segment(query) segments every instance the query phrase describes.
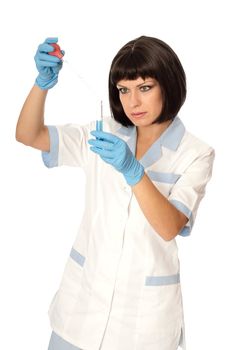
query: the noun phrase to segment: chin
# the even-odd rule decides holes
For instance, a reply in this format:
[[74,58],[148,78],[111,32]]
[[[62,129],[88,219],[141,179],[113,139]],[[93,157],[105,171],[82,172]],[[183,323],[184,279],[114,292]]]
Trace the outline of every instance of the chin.
[[136,126],[148,126],[152,125],[154,121],[144,120],[146,119],[141,119],[139,120],[133,120],[132,123]]

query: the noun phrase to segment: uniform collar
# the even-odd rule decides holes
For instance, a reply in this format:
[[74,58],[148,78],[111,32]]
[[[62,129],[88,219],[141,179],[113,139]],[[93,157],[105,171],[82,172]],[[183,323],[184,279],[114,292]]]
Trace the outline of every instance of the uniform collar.
[[[177,116],[164,132],[161,135],[150,147],[144,155],[140,160],[140,163],[146,168],[150,166],[159,159],[162,155],[162,147],[169,148],[172,152],[177,150],[185,132],[185,128],[184,125],[178,116]],[[122,126],[116,131],[120,134],[129,138],[126,141],[129,147],[135,156],[136,141],[137,139],[137,131],[135,126],[126,127]]]

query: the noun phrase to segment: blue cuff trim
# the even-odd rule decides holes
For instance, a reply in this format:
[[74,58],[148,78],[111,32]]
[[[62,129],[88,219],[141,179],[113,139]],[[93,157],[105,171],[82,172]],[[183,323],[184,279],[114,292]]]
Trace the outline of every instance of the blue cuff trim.
[[54,126],[48,126],[49,135],[50,139],[50,152],[42,152],[42,158],[45,165],[49,168],[55,167],[58,166],[58,161],[59,143],[59,138],[57,128]]
[[148,286],[164,286],[169,285],[176,284],[180,282],[180,275],[178,272],[178,274],[166,276],[150,276],[146,277],[145,285]]
[[70,253],[70,257],[81,266],[83,267],[85,262],[85,257],[82,255],[77,251],[73,248],[72,249]]
[[179,235],[183,237],[191,236],[190,235],[191,231],[191,228],[187,226],[186,226],[179,232],[178,236]]
[[80,348],[73,345],[62,338],[53,331],[51,336],[49,345],[48,350],[81,350]]
[[181,202],[173,199],[174,200],[170,200],[171,203],[189,219],[189,225],[184,227],[178,234],[184,237],[189,236],[192,229],[193,223],[193,219],[191,210]]

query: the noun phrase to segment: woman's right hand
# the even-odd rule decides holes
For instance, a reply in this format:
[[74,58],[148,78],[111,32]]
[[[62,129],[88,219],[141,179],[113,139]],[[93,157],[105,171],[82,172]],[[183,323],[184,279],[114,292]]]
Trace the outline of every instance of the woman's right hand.
[[[58,43],[58,38],[54,37],[52,38],[48,38],[41,44],[38,47],[35,57],[34,57],[37,69],[39,73],[38,77],[36,79],[35,84],[41,88],[42,90],[46,90],[51,88],[57,84],[58,80],[58,76],[59,72],[62,67],[62,59],[52,55],[49,55],[49,52],[53,52],[54,48],[51,44]],[[64,54],[64,51],[61,52]]]

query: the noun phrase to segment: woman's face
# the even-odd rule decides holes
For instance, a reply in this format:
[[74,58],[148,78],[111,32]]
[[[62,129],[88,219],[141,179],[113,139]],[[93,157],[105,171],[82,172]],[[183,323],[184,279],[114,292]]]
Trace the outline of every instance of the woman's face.
[[153,78],[148,78],[144,79],[140,77],[134,80],[121,80],[117,83],[117,87],[119,91],[119,97],[123,108],[126,115],[135,126],[148,126],[152,124],[159,116],[162,110],[163,105],[161,89],[159,83]]

